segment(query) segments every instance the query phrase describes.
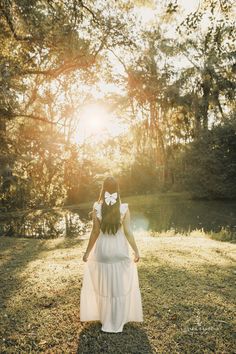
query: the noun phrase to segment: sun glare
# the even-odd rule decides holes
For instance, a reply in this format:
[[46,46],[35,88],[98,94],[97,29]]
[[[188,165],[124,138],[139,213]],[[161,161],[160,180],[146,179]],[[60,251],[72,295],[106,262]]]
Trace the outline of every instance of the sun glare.
[[85,106],[78,114],[77,119],[79,123],[75,132],[75,142],[79,144],[89,140],[93,138],[93,142],[98,142],[102,140],[105,140],[118,135],[124,132],[124,126],[121,122],[119,118],[108,111],[105,106],[96,103]]
[[105,121],[107,120],[108,116],[106,110],[102,107],[98,105],[88,105],[90,106],[86,106],[82,111],[81,118],[85,127],[92,132],[94,130],[100,130],[104,128],[105,126]]

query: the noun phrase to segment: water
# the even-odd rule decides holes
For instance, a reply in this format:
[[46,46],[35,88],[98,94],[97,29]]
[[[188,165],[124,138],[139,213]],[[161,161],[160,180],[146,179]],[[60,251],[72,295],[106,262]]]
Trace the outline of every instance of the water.
[[[218,232],[223,228],[236,232],[236,201],[200,201],[187,199],[182,196],[152,195],[146,196],[139,196],[122,199],[122,202],[128,202],[131,215],[131,221],[133,230],[141,231],[164,232],[170,230],[186,233],[198,229],[208,232]],[[5,213],[0,214],[0,235],[19,236],[37,238],[53,238],[63,236],[83,235],[91,230],[91,219],[88,214],[92,210],[93,201],[90,208],[79,207],[74,210],[68,210],[64,209],[56,211],[33,211],[22,216],[9,218]]]
[[[127,197],[127,200],[123,199],[123,202],[128,202],[131,215],[132,226],[134,230],[150,230],[160,232],[174,229],[178,232],[186,232],[197,229],[202,229],[205,231],[212,231],[217,232],[224,228],[229,228],[232,230],[236,230],[236,201],[200,201],[168,196],[159,197],[151,196],[147,196],[143,197],[137,197],[130,200]],[[80,215],[87,215],[88,209],[80,211]]]

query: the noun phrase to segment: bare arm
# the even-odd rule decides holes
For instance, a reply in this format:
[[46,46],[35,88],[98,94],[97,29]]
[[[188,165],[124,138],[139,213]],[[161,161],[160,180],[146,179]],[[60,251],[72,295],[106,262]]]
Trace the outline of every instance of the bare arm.
[[130,213],[129,208],[128,208],[124,218],[123,224],[124,230],[125,235],[127,239],[135,254],[135,256],[134,261],[137,262],[139,261],[140,257],[137,245],[136,244],[131,226],[130,221]]
[[95,209],[93,209],[93,226],[91,231],[89,241],[86,250],[85,254],[84,252],[83,261],[85,262],[87,261],[89,254],[91,251],[99,235],[100,231],[100,224],[97,218]]

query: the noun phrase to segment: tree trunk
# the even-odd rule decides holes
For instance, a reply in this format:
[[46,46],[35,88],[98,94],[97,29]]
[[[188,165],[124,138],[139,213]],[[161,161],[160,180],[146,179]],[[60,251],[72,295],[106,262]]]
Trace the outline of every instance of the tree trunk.
[[203,128],[204,130],[208,130],[208,116],[209,104],[210,88],[210,84],[209,79],[210,81],[210,76],[208,75],[204,75],[204,79],[202,87],[203,87],[203,93],[201,109],[202,111],[203,124]]

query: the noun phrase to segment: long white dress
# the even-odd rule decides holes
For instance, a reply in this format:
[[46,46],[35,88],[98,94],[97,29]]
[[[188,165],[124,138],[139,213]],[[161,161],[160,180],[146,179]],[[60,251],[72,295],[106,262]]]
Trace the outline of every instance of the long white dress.
[[[122,225],[115,235],[104,233],[100,229],[100,233],[84,267],[83,280],[80,297],[80,321],[92,321],[99,320],[102,324],[101,330],[105,332],[122,332],[124,324],[130,321],[143,322],[143,313],[137,266],[133,259],[129,254],[129,245]],[[121,220],[122,223],[128,207],[127,203],[120,204]],[[101,203],[95,202],[94,205],[98,219],[101,220]]]

